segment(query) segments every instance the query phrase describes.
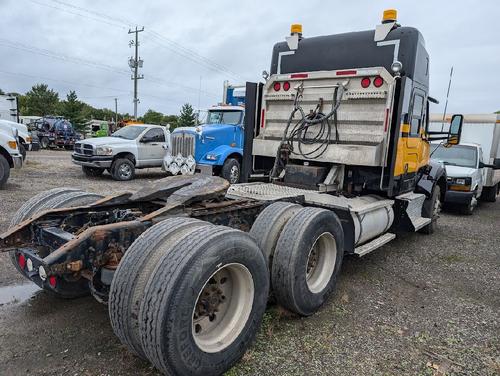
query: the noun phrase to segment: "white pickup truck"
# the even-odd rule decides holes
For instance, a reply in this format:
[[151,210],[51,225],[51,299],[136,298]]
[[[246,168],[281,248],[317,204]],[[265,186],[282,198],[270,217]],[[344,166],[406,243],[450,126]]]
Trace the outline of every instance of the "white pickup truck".
[[0,189],[6,183],[10,175],[10,168],[20,168],[23,163],[23,157],[19,149],[18,134],[17,130],[11,128],[5,129],[0,126]]
[[[441,146],[436,150],[436,144],[433,145],[432,159],[444,161],[448,177],[448,188],[445,198],[445,203],[459,204],[464,214],[471,214],[477,204],[478,199],[489,202],[495,202],[500,186],[500,114],[465,114],[464,119],[460,144],[451,148],[445,148]],[[443,115],[431,114],[430,119],[431,123],[430,130],[438,130],[442,125]],[[444,123],[449,122],[450,116],[446,116]]]
[[107,169],[113,179],[124,181],[133,179],[135,175],[135,169],[155,167],[162,167],[164,154],[170,147],[170,133],[167,127],[157,125],[141,124],[126,126],[115,132],[109,137],[103,137],[87,139],[75,143],[72,161],[76,164],[81,165],[84,173],[88,176],[94,177],[99,176]]

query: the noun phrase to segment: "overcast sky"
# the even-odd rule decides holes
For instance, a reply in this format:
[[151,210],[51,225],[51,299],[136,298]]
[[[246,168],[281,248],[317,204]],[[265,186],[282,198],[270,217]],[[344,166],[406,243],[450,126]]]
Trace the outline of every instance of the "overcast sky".
[[377,1],[367,0],[345,1],[205,1],[59,0],[0,0],[1,27],[0,42],[0,88],[8,92],[27,92],[34,83],[46,83],[64,98],[68,90],[75,90],[81,99],[97,107],[114,108],[114,97],[118,98],[119,112],[133,112],[132,83],[127,62],[134,50],[128,46],[132,35],[128,35],[129,26],[144,26],[145,30],[140,36],[140,55],[144,62],[144,80],[139,81],[139,115],[150,108],[169,114],[176,114],[183,103],[189,102],[195,107],[207,108],[221,100],[224,79],[237,83],[260,80],[262,70],[269,70],[273,44],[284,39],[291,23],[302,23],[305,37],[372,29],[379,23],[383,9],[395,7],[398,11],[398,20],[402,25],[417,27],[424,36],[431,61],[431,95],[441,101],[441,105],[433,105],[431,112],[443,111],[450,69],[454,65],[454,75],[448,108],[449,112],[474,113],[489,113],[500,110],[500,46],[499,29],[500,1]]

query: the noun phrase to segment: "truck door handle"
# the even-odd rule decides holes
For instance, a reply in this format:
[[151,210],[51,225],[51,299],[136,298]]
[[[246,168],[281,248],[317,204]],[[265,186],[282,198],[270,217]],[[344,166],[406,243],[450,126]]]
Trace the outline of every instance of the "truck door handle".
[[211,136],[206,136],[205,138],[209,140],[215,140],[215,137]]

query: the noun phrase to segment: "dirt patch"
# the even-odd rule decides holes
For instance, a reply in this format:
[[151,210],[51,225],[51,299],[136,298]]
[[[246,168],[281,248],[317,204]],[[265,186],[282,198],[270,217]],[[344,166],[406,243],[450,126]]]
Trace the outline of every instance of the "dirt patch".
[[[274,305],[268,308],[256,342],[228,375],[496,375],[500,372],[500,318],[500,249],[500,203],[482,204],[472,216],[444,213],[440,219],[438,231],[432,236],[409,234],[360,259],[346,258],[336,293],[318,313],[308,318],[299,318]],[[128,353],[112,333],[106,307],[89,298],[73,300],[60,300],[40,291],[29,291],[27,296],[13,287],[27,282],[13,270],[7,255],[0,255],[0,286],[21,295],[17,301],[9,298],[0,308],[0,373],[8,375],[158,375],[150,364]],[[166,176],[158,169],[138,171],[138,179],[131,182],[114,182],[107,173],[101,178],[89,179],[83,175],[80,168],[71,163],[69,153],[62,151],[29,152],[27,168],[14,172],[5,190],[0,191],[0,231],[6,230],[10,219],[21,204],[38,192],[56,187],[71,186],[102,194],[135,189],[145,183]]]

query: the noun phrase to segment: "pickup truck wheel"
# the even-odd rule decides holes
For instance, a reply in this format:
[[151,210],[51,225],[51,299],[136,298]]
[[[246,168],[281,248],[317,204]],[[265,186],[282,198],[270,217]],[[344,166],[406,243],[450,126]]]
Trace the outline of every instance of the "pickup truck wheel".
[[233,158],[228,158],[224,163],[222,168],[221,175],[224,179],[228,180],[231,184],[235,184],[239,182],[241,173],[241,170],[239,161]]
[[41,148],[45,149],[49,148],[50,142],[48,138],[49,137],[42,137],[40,140],[40,144]]
[[103,168],[99,168],[86,166],[82,166],[82,170],[86,176],[91,177],[98,177],[102,175],[105,169]]
[[489,187],[483,187],[483,190],[481,196],[481,200],[487,202],[495,202],[496,200],[497,193],[498,189],[498,183],[493,186]]
[[4,156],[0,154],[0,189],[6,183],[10,175],[10,166],[7,160]]
[[435,185],[431,198],[426,198],[422,206],[422,217],[427,218],[431,218],[431,222],[418,231],[424,234],[433,234],[437,227],[437,222],[441,208],[441,204],[440,200],[441,190],[439,185]]
[[141,299],[144,295],[146,285],[159,260],[174,244],[185,236],[203,226],[214,226],[209,223],[191,218],[183,218],[177,217],[167,219],[151,227],[138,237],[125,253],[114,275],[110,290],[108,306],[110,319],[113,330],[122,343],[126,345],[130,351],[141,357],[146,359],[140,340],[138,316]]
[[135,167],[133,163],[130,159],[124,158],[118,158],[112,163],[111,170],[111,174],[113,179],[121,181],[126,181],[134,179],[135,175]]
[[286,224],[278,240],[274,254],[272,272],[272,282],[273,292],[278,303],[285,308],[302,316],[308,316],[317,311],[334,289],[341,265],[344,251],[344,236],[342,226],[336,214],[332,211],[318,208],[306,207],[297,212]]
[[198,229],[178,242],[162,257],[148,283],[141,304],[139,320],[142,346],[149,360],[162,372],[169,375],[219,375],[226,371],[241,358],[258,331],[266,306],[268,291],[268,279],[266,263],[262,252],[249,235],[241,231],[221,226],[212,226]]
[[[66,207],[71,207],[83,205],[87,205],[96,201],[103,196],[86,192],[72,188],[56,188],[39,194],[33,197],[24,203],[11,220],[9,228],[10,228],[28,219],[34,214],[44,210]],[[54,295],[66,298],[72,298],[89,295],[88,281],[82,279],[75,281],[68,281],[61,278],[57,285],[57,290]],[[19,254],[14,251],[10,251],[10,257],[11,261],[14,266],[21,274],[27,278],[26,272],[24,268],[25,260],[19,260]],[[55,291],[49,290],[52,294]]]

